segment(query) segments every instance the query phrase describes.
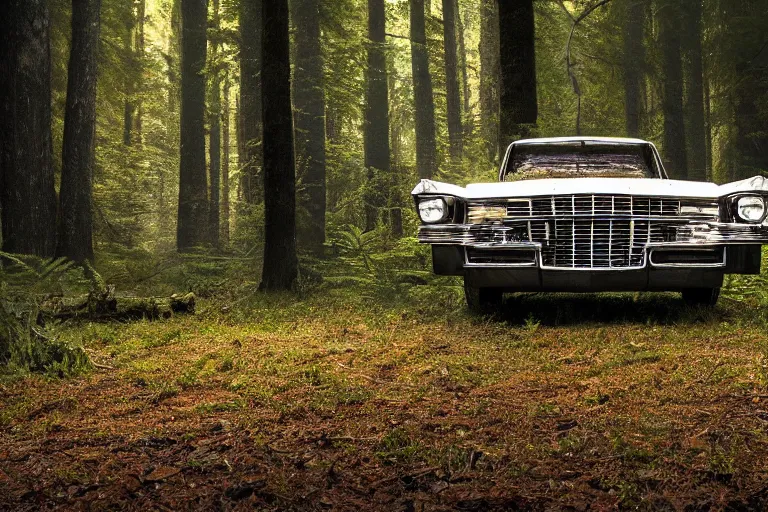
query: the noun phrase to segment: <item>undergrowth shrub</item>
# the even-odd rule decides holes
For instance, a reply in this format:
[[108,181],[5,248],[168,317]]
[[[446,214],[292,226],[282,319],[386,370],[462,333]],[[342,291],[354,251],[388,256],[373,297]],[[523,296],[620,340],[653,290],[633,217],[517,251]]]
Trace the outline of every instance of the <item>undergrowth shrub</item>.
[[88,279],[82,269],[76,268],[68,261],[59,259],[46,262],[38,259],[0,253],[3,264],[0,268],[0,374],[9,375],[31,372],[42,372],[59,376],[69,375],[81,372],[90,366],[90,361],[82,348],[73,346],[57,339],[55,326],[45,326],[37,303],[45,297],[71,290],[87,290],[90,282],[101,281],[94,272]]

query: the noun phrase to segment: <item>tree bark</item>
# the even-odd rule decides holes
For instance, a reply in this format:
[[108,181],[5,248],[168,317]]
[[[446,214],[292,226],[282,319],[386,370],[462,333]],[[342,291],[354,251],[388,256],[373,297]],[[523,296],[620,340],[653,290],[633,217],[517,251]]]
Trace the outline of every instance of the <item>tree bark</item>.
[[229,170],[230,164],[230,119],[231,115],[230,106],[230,81],[228,73],[225,76],[223,90],[223,120],[222,124],[223,140],[223,153],[221,174],[222,178],[221,219],[221,243],[225,246],[229,246],[230,234],[230,203],[229,199],[230,193]]
[[298,276],[298,264],[296,252],[295,221],[296,214],[295,201],[295,173],[293,127],[292,121],[288,0],[263,0],[262,21],[263,38],[262,61],[262,106],[264,117],[264,174],[265,238],[263,271],[260,290],[289,290]]
[[385,47],[385,0],[368,0],[368,47],[364,128],[364,162],[368,172],[368,182],[365,193],[366,221],[366,230],[374,229],[378,221],[380,207],[387,203],[388,192],[383,184],[387,183],[386,176],[390,170],[389,121],[388,111],[389,107]]
[[684,37],[683,47],[687,58],[686,74],[687,92],[685,107],[685,112],[687,120],[686,128],[688,157],[688,178],[692,180],[703,181],[707,178],[707,146],[704,89],[704,79],[702,45],[702,13],[703,9],[702,0],[691,0],[685,4]]
[[500,118],[499,122],[500,138],[499,149],[502,156],[508,145],[515,140],[531,136],[538,114],[537,101],[535,51],[535,26],[533,0],[503,1],[498,2],[499,14],[500,54]]
[[44,0],[6,0],[0,3],[0,31],[3,39],[0,45],[0,207],[2,211],[2,250],[6,252],[30,254],[46,257],[54,255],[56,232],[56,199],[51,144],[51,71],[49,14]]
[[456,17],[458,41],[458,65],[460,69],[462,87],[464,136],[468,136],[473,130],[473,124],[471,113],[471,90],[469,85],[465,30],[465,26],[461,14],[461,10],[459,0],[456,0]]
[[323,57],[321,45],[320,14],[319,0],[293,0],[293,16],[295,32],[294,94],[293,98],[294,108],[295,142],[298,175],[303,186],[300,195],[301,201],[307,212],[307,218],[297,230],[299,246],[318,256],[323,256],[325,239],[326,193],[326,148],[325,107]]
[[219,248],[220,226],[220,187],[221,165],[221,92],[220,66],[218,60],[219,45],[218,40],[220,27],[219,0],[213,0],[213,19],[214,39],[211,43],[211,61],[209,125],[209,165],[210,199],[208,229],[211,243],[214,248]]
[[123,144],[126,146],[132,146],[135,108],[134,99],[136,92],[136,56],[134,50],[134,41],[135,23],[136,17],[133,4],[132,2],[129,8],[129,16],[124,20],[125,24],[123,36],[123,56],[125,65],[128,70],[125,82],[124,99],[123,128]]
[[624,40],[623,71],[625,102],[625,118],[626,132],[629,137],[639,137],[641,128],[642,97],[643,83],[645,68],[645,51],[644,40],[645,12],[646,6],[644,0],[627,0],[625,4],[624,29]]
[[736,160],[732,169],[734,179],[745,179],[760,174],[764,175],[768,169],[768,117],[764,111],[768,101],[768,45],[765,41],[765,29],[768,12],[762,0],[743,0],[729,5],[733,12],[732,26],[728,27],[734,47],[732,51],[734,57],[735,85],[730,99],[735,104],[736,148]]
[[480,23],[480,39],[479,48],[481,72],[480,77],[480,113],[482,138],[485,143],[486,153],[489,159],[494,159],[498,156],[499,132],[499,62],[500,57],[499,40],[499,25],[497,0],[481,0]]
[[239,95],[235,97],[235,127],[236,143],[238,158],[238,166],[241,171],[241,178],[238,183],[237,194],[238,201],[245,202],[244,180],[242,175],[247,164],[247,160],[244,137],[243,134],[243,119],[240,99],[242,95],[242,89]]
[[168,93],[168,111],[172,114],[176,114],[180,98],[179,89],[179,69],[180,51],[179,44],[181,37],[180,0],[172,0],[171,7],[171,29],[168,34],[169,48],[169,54],[166,58],[169,84]]
[[705,111],[705,130],[706,152],[706,159],[707,181],[714,181],[713,170],[713,150],[712,115],[711,89],[706,60],[705,63],[704,79]]
[[449,148],[452,161],[456,163],[461,158],[463,147],[463,135],[461,115],[461,104],[458,74],[457,55],[456,22],[456,0],[442,0],[443,14],[443,29],[445,56],[446,94],[447,121],[449,136]]
[[240,35],[241,39],[240,64],[241,81],[240,88],[240,108],[242,143],[243,152],[240,157],[241,173],[240,186],[243,200],[250,205],[260,203],[263,199],[263,177],[261,171],[263,163],[262,138],[262,85],[261,81],[262,15],[262,0],[241,0]]
[[683,81],[680,32],[682,24],[682,12],[680,0],[661,0],[661,6],[663,10],[659,12],[659,42],[662,54],[662,69],[664,80],[662,107],[664,115],[664,154],[669,175],[677,179],[687,179],[686,141],[683,102]]
[[424,0],[410,0],[410,27],[412,72],[414,92],[414,113],[416,145],[416,166],[419,177],[423,179],[431,179],[436,173],[435,107],[434,102],[432,80],[429,68],[429,59],[425,27],[425,9]]
[[144,112],[142,98],[143,86],[142,82],[146,42],[145,37],[146,7],[146,0],[138,0],[137,5],[137,27],[134,57],[136,65],[135,82],[134,89],[136,93],[135,102],[135,118],[134,123],[137,141],[141,144],[143,141],[143,118]]
[[206,168],[204,122],[205,112],[205,79],[203,75],[206,59],[206,48],[207,4],[206,0],[182,0],[181,6],[182,24],[181,109],[180,173],[177,238],[177,247],[180,252],[187,251],[207,242],[208,208],[208,189]]
[[99,41],[101,0],[72,0],[72,34],[63,139],[61,188],[60,193],[60,225],[57,256],[69,258],[79,264],[93,260],[92,211],[92,184],[95,142],[97,64]]

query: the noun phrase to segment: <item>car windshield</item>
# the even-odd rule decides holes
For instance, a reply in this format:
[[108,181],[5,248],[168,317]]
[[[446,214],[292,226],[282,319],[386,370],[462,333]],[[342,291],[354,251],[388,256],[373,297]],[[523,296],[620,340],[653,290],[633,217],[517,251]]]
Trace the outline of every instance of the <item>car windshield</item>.
[[638,144],[578,144],[526,144],[515,147],[504,174],[504,181],[512,181],[553,178],[653,178],[658,176],[649,146]]

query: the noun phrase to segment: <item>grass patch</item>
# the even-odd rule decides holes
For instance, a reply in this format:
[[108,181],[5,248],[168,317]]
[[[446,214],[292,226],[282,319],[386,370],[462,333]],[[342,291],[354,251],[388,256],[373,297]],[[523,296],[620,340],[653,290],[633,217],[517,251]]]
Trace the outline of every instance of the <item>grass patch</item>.
[[[165,321],[59,326],[58,339],[92,350],[116,369],[90,372],[66,380],[26,377],[0,384],[0,444],[18,452],[62,445],[71,456],[95,459],[106,474],[104,482],[124,482],[126,468],[144,478],[162,466],[168,474],[185,467],[183,475],[158,482],[174,492],[196,493],[190,485],[227,484],[204,495],[230,500],[239,491],[276,509],[291,509],[290,496],[312,496],[333,505],[373,495],[389,508],[408,508],[408,500],[425,499],[437,508],[449,502],[480,510],[491,505],[526,508],[513,500],[522,496],[546,497],[553,510],[595,503],[601,508],[665,507],[658,496],[671,496],[680,504],[699,503],[717,494],[728,503],[748,502],[747,489],[728,483],[740,478],[758,487],[768,452],[764,398],[768,385],[768,322],[759,314],[726,296],[721,306],[707,314],[684,309],[678,297],[670,294],[541,295],[509,297],[506,309],[486,318],[467,314],[455,280],[429,279],[410,273],[407,281],[386,284],[375,268],[385,264],[373,258],[361,284],[340,284],[340,279],[310,284],[298,294],[263,295],[245,287],[227,291],[215,281],[189,280],[208,290],[195,317],[174,317]],[[30,417],[31,411],[69,396],[77,406]],[[65,454],[44,459],[68,479]],[[152,467],[133,468],[137,461],[152,461]],[[28,469],[22,462],[11,464],[20,474]]]

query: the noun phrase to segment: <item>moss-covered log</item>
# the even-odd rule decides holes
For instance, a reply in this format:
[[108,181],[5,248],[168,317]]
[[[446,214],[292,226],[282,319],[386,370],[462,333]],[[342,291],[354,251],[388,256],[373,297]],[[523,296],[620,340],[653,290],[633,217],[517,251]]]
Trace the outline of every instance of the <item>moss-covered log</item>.
[[92,320],[124,320],[168,318],[174,314],[194,314],[196,298],[193,293],[181,294],[174,294],[169,297],[115,297],[111,289],[101,293],[92,293],[84,297],[72,298],[55,298],[45,301],[41,306],[41,311],[43,315],[59,319],[84,318]]

